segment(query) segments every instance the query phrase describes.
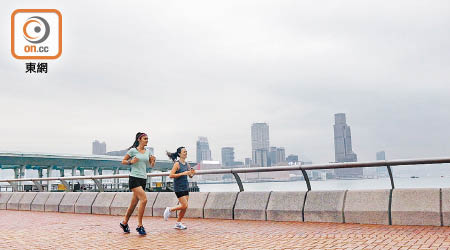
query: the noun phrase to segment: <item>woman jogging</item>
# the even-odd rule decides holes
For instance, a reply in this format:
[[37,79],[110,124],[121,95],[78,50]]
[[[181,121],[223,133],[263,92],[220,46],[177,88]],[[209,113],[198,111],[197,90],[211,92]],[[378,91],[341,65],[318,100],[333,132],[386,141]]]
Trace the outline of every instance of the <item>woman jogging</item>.
[[129,178],[129,187],[133,194],[131,201],[123,221],[120,225],[125,233],[129,233],[130,231],[128,224],[129,219],[136,207],[136,206],[140,200],[140,204],[138,210],[138,225],[136,229],[140,235],[146,235],[142,220],[147,201],[145,190],[147,177],[146,172],[147,167],[153,167],[155,163],[155,158],[149,151],[144,148],[148,143],[148,137],[146,133],[137,132],[133,145],[132,145],[122,161],[122,164],[127,165],[131,165],[131,172]]
[[[165,210],[163,215],[166,222],[171,212],[178,210],[180,211],[177,222],[173,228],[178,229],[182,230],[188,228],[180,222],[182,220],[188,207],[189,191],[189,185],[187,177],[188,176],[192,178],[195,174],[195,170],[191,168],[186,161],[187,155],[187,150],[183,147],[179,147],[175,153],[171,153],[167,152],[167,154],[174,164],[169,176],[170,178],[174,178],[174,190],[177,197],[179,201],[179,205],[175,207],[167,207]],[[179,157],[178,161],[175,160]]]

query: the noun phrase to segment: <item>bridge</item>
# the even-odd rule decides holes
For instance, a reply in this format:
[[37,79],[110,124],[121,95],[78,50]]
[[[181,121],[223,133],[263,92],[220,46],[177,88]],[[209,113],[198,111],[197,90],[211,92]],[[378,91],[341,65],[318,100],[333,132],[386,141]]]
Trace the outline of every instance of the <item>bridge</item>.
[[[80,174],[83,175],[85,170],[91,170],[98,174],[102,174],[102,170],[110,170],[116,173],[120,170],[125,170],[130,171],[130,166],[121,164],[122,157],[101,155],[79,155],[57,154],[27,153],[0,152],[0,169],[13,169],[15,173],[15,178],[23,178],[25,169],[35,170],[39,172],[39,178],[43,177],[42,171],[47,170],[47,177],[50,177],[51,170],[55,170],[60,171],[60,177],[64,176],[64,170],[72,170],[72,172],[80,171]],[[172,168],[173,164],[172,161],[166,160],[161,160],[157,159],[154,170],[165,171]]]
[[[122,157],[97,155],[80,155],[29,153],[0,152],[0,170],[14,170],[14,179],[25,179],[25,171],[28,170],[36,171],[39,178],[44,178],[44,173],[48,180],[58,180],[64,185],[66,190],[73,190],[75,183],[69,183],[65,180],[74,180],[74,178],[60,179],[54,179],[54,171],[59,172],[59,177],[65,177],[65,170],[71,170],[71,177],[76,176],[85,176],[85,170],[92,171],[95,176],[99,175],[103,175],[103,171],[110,170],[114,175],[118,175],[120,171],[129,173],[131,170],[131,166],[121,164]],[[160,172],[165,172],[172,168],[174,162],[167,160],[157,160],[153,169],[147,169],[147,172],[153,171]],[[29,178],[28,181],[32,181],[37,188],[41,191],[45,190],[50,191],[50,186],[42,185],[42,181],[38,182]],[[104,186],[100,179],[81,178],[80,180],[93,180],[96,186],[96,190],[103,190]],[[10,181],[11,186],[15,191],[22,190],[23,192],[24,187]],[[114,177],[116,189],[119,189],[119,181]],[[164,176],[162,182],[166,181]],[[194,165],[197,163],[190,163]]]
[[[245,192],[239,180],[239,173],[300,170],[322,169],[408,165],[450,163],[450,158],[423,159],[295,166],[263,168],[200,170],[197,174],[231,173],[236,179],[241,192],[191,192],[185,221],[189,229],[185,231],[173,230],[174,217],[168,222],[163,221],[161,216],[165,207],[178,204],[174,193],[160,192],[148,192],[144,225],[149,233],[144,239],[135,233],[124,235],[118,226],[131,198],[131,193],[127,192],[0,192],[0,210],[1,222],[0,247],[21,249],[74,248],[119,249],[314,249],[450,249],[450,188],[420,188],[398,189],[391,177],[391,189],[368,190],[331,190],[323,191],[313,190],[306,176],[307,191],[283,192]],[[58,177],[61,178],[105,178],[105,176]],[[149,176],[168,176],[167,172],[147,174]],[[14,179],[0,181],[13,182],[26,181]],[[136,224],[136,219],[132,218],[130,225]],[[47,181],[39,178],[33,181]],[[117,179],[127,175],[117,175]]]

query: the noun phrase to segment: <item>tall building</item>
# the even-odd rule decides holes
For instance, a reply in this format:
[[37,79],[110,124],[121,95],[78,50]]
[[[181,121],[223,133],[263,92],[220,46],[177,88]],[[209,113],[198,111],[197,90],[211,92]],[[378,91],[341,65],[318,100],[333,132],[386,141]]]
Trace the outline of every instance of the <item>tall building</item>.
[[[335,162],[357,162],[357,155],[352,151],[351,132],[350,127],[346,123],[346,117],[344,113],[335,114],[334,134],[335,154]],[[363,178],[363,168],[349,168],[347,169],[336,169],[335,172],[336,178]]]
[[270,147],[269,156],[269,165],[273,166],[279,163],[281,163],[286,162],[285,151],[286,150],[282,147],[278,148],[279,147]]
[[232,147],[224,147],[221,149],[222,161],[222,166],[233,166],[234,164],[234,148]]
[[294,163],[299,162],[299,160],[298,155],[291,154],[287,157],[286,161],[289,163]]
[[277,148],[277,163],[281,163],[286,162],[285,151],[284,147],[279,147],[281,148]]
[[106,143],[104,142],[101,143],[97,140],[95,140],[92,144],[92,154],[97,155],[102,155],[106,154]]
[[257,166],[268,166],[269,146],[269,126],[265,123],[253,123],[251,127],[252,152],[252,159],[253,163]]
[[254,161],[256,166],[265,167],[269,166],[269,161],[268,163],[269,158],[268,153],[269,153],[267,149],[256,149],[254,152]]
[[[377,167],[376,170],[377,176],[380,177],[388,177],[389,175],[387,168],[388,167]],[[381,151],[376,153],[376,159],[377,161],[382,160],[386,160],[386,156],[385,151]]]
[[269,154],[269,160],[268,165],[271,166],[276,165],[277,163],[277,147],[270,147]]
[[377,162],[379,160],[386,160],[385,151],[379,151],[381,152],[377,152],[376,154],[376,158]]
[[252,159],[250,158],[245,158],[244,164],[246,165],[244,166],[251,166],[252,164]]
[[210,150],[208,141],[206,137],[199,136],[197,143],[197,148],[196,146],[197,152],[195,153],[197,153],[196,157],[197,163],[201,163],[200,162],[205,160],[207,161],[211,161],[211,150]]

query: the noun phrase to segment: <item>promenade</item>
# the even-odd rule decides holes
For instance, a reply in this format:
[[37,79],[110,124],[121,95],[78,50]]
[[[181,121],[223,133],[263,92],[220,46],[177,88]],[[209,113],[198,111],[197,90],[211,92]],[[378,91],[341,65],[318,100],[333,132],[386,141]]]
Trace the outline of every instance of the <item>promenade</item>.
[[172,228],[175,222],[174,217],[165,222],[161,217],[144,217],[144,222],[148,235],[140,237],[134,229],[137,221],[134,215],[130,221],[131,234],[124,234],[118,225],[122,218],[121,216],[48,212],[0,210],[0,249],[352,249],[450,249],[450,227],[424,226],[366,225],[356,224],[305,222],[285,222],[211,219],[185,219],[184,223],[188,226],[187,230],[179,231]]

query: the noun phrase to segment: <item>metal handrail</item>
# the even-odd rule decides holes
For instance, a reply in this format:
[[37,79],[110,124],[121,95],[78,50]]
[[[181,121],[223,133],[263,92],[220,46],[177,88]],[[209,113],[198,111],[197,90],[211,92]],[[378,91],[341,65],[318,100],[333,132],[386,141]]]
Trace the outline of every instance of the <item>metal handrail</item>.
[[[310,182],[306,171],[309,170],[335,169],[346,168],[373,167],[387,167],[391,183],[392,190],[395,188],[391,167],[393,166],[408,165],[435,164],[450,163],[450,158],[428,158],[424,159],[394,160],[375,161],[369,162],[357,162],[335,163],[324,164],[285,166],[267,167],[241,168],[223,169],[201,170],[196,171],[196,175],[221,174],[232,174],[235,178],[241,192],[244,191],[241,179],[238,174],[241,173],[268,172],[281,171],[289,171],[298,170],[302,171],[308,190],[311,190]],[[58,180],[64,183],[67,180],[84,180],[88,179],[93,180],[98,185],[102,184],[96,180],[105,179],[128,178],[130,174],[117,174],[115,175],[105,175],[83,176],[54,177],[38,178],[6,179],[0,179],[0,182],[7,182],[11,184],[17,182],[32,181],[37,185],[42,181],[49,181]],[[160,172],[158,173],[147,173],[147,177],[169,176],[170,172]],[[99,189],[102,190],[102,189],[99,185]]]

